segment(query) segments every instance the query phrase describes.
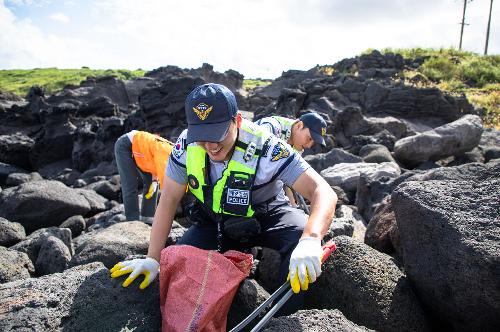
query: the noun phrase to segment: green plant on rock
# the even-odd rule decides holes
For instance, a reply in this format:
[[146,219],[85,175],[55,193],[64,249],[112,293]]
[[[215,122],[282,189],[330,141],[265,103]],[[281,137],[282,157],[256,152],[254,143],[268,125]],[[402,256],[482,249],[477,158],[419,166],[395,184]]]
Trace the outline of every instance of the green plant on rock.
[[489,83],[500,82],[500,63],[493,57],[488,58],[488,57],[481,58],[479,57],[475,57],[467,60],[460,64],[457,69],[457,75],[461,80],[466,82],[470,85],[478,87],[482,87]]
[[439,82],[445,80],[450,80],[456,75],[458,66],[451,59],[444,57],[440,57],[436,58],[431,58],[424,62],[421,68],[421,72],[428,78],[434,81]]

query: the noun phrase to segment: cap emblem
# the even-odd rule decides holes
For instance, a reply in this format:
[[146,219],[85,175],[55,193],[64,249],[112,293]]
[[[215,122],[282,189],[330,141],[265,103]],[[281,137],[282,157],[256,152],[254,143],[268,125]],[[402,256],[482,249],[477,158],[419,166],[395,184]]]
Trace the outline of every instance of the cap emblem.
[[204,103],[200,103],[195,107],[192,108],[200,120],[204,121],[212,110],[213,107],[208,105]]
[[321,134],[323,137],[326,133],[326,127],[322,127],[321,130]]

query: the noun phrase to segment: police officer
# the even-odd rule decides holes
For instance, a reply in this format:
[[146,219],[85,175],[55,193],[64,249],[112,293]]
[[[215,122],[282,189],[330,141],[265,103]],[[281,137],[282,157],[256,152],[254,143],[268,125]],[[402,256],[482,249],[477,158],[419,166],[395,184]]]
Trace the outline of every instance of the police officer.
[[256,121],[256,124],[265,128],[270,132],[288,143],[295,149],[300,152],[307,148],[312,148],[316,143],[326,147],[324,137],[327,124],[323,118],[318,114],[314,112],[303,114],[299,119],[294,119],[278,116],[272,116],[263,118]]
[[[269,131],[269,132],[285,141],[293,147],[297,152],[302,153],[304,149],[313,147],[315,143],[326,147],[325,141],[323,137],[326,132],[326,122],[320,115],[314,112],[303,114],[299,119],[294,120],[289,118],[278,116],[272,116],[263,118],[256,121],[255,123]],[[289,201],[292,206],[297,206],[295,195],[289,187],[285,186],[284,189]],[[303,208],[307,211],[309,211],[302,197],[298,197],[303,204]]]
[[[168,159],[172,150],[172,143],[165,139],[157,135],[142,131],[133,130],[118,138],[115,144],[115,158],[120,177],[123,202],[125,211],[126,220],[140,220],[150,224],[152,223],[155,211],[157,198],[157,191],[158,183],[163,189],[163,179]],[[143,183],[143,194],[141,208],[139,212],[138,192],[138,178],[140,177]]]
[[[281,274],[284,281],[289,272],[292,289],[297,293],[301,290],[307,290],[309,283],[314,282],[321,272],[321,240],[328,230],[333,217],[337,198],[334,192],[322,177],[309,166],[287,143],[251,122],[243,119],[237,108],[236,100],[232,92],[224,86],[211,83],[196,87],[187,97],[185,106],[188,128],[179,137],[169,160],[164,181],[165,186],[155,215],[147,258],[118,263],[112,270],[113,277],[131,273],[124,283],[126,287],[140,274],[144,274],[145,278],[140,287],[145,288],[157,275],[160,255],[170,231],[177,206],[188,188],[196,198],[197,208],[193,211],[192,219],[197,220],[178,242],[204,249],[242,250],[256,246],[268,247],[279,251],[282,257]],[[311,212],[308,216],[302,211],[288,205],[280,180],[311,201]]]

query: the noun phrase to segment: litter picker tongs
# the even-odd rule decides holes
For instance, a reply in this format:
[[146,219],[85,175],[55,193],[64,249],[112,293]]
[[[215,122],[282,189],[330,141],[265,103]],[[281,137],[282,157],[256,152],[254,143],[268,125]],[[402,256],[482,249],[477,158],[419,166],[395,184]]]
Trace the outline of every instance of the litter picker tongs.
[[[291,288],[290,282],[286,281],[283,285],[278,288],[270,297],[255,309],[252,313],[236,326],[229,332],[239,332],[249,324],[256,317],[265,309],[277,298],[282,294],[285,293],[281,298],[266,314],[255,326],[250,332],[256,332],[260,331],[265,327],[267,323],[273,316],[293,294],[293,290]],[[327,259],[336,248],[336,244],[330,239],[323,247],[322,263]]]

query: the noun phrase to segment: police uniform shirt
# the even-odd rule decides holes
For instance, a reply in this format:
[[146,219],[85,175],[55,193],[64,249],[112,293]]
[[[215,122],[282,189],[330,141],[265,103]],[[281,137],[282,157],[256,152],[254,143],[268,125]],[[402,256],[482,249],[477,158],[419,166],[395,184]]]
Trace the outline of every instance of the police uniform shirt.
[[[300,175],[310,167],[308,163],[286,143],[275,136],[271,136],[269,147],[263,154],[260,160],[252,193],[252,205],[257,205],[264,202],[268,202],[270,207],[283,204],[288,203],[288,199],[285,195],[283,189],[283,183],[291,187]],[[185,145],[187,134],[187,129],[182,132],[177,141],[170,157],[170,161],[167,166],[165,174],[179,184],[187,184],[186,159]],[[214,162],[210,160],[210,180],[214,183],[221,178],[223,172],[227,166],[228,162]]]
[[[266,130],[275,136],[284,140],[285,140],[284,135],[282,132],[283,128],[282,129],[282,124],[276,119],[272,117],[266,117],[256,121],[255,124]],[[304,151],[299,151],[295,150],[295,152],[300,154],[301,155],[302,155]],[[291,136],[291,128],[290,131],[289,135]]]
[[276,119],[272,117],[266,117],[261,119],[260,119],[255,122],[256,124],[265,129],[275,136],[279,138],[283,139],[285,138],[281,137],[282,133],[282,127],[280,122]]

